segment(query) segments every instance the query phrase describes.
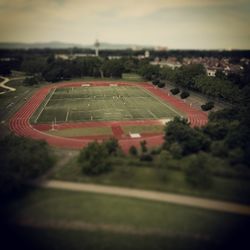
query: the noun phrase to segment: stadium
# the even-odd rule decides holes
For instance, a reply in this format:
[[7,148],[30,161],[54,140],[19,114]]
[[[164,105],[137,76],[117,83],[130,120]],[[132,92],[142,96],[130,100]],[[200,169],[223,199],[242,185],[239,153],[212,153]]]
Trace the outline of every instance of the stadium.
[[66,82],[47,85],[39,89],[21,108],[10,120],[9,125],[10,129],[16,134],[22,136],[46,140],[50,145],[67,148],[78,149],[83,147],[93,140],[101,141],[109,138],[114,137],[118,140],[120,145],[125,152],[133,145],[139,147],[141,140],[146,140],[149,147],[155,147],[160,145],[163,141],[163,132],[165,124],[177,116],[186,118],[190,122],[191,126],[201,126],[207,123],[207,114],[189,105],[182,100],[178,99],[165,90],[164,91],[148,83],[121,82],[88,81],[82,82]]

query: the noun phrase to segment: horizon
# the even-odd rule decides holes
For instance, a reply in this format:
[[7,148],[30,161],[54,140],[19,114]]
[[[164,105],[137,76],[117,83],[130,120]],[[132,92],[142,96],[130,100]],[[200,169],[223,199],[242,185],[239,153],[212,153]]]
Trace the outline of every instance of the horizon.
[[116,44],[126,44],[148,46],[161,46],[169,49],[200,50],[250,50],[250,32],[248,26],[250,22],[249,9],[250,11],[250,0],[244,0],[234,1],[232,0],[206,0],[201,2],[197,0],[179,0],[175,1],[167,0],[157,0],[153,1],[145,0],[141,0],[136,2],[129,0],[125,2],[112,0],[103,1],[95,0],[86,0],[82,1],[78,0],[71,1],[67,0],[46,0],[42,2],[27,0],[15,0],[10,2],[6,0],[0,0],[0,31],[2,35],[1,43],[47,43],[54,42],[71,43],[85,45],[93,44],[96,39],[103,43]]
[[[126,48],[118,49],[119,50],[132,49],[132,46],[138,46],[140,47],[139,50],[149,49],[154,49],[158,47],[161,47],[166,48],[166,51],[171,51],[175,50],[186,51],[190,50],[197,51],[250,51],[250,48],[171,48],[160,45],[149,44],[145,44],[125,43],[115,43],[104,41],[100,41],[99,40],[100,44],[105,44],[117,46],[131,46]],[[22,44],[26,45],[45,44],[51,44],[55,43],[62,44],[68,45],[67,44],[73,45],[75,46],[63,48],[66,49],[78,48],[81,49],[95,49],[90,46],[94,46],[94,42],[92,43],[86,44],[74,42],[53,41],[43,41],[45,42],[37,41],[32,42],[14,41],[0,41],[0,44]],[[99,46],[99,50],[110,50],[105,48],[103,49]],[[45,49],[46,47],[37,48],[35,47],[33,48],[38,49]],[[60,49],[62,48],[53,47],[50,49]],[[84,46],[82,47],[77,47],[79,46]],[[17,49],[19,49],[18,46]]]

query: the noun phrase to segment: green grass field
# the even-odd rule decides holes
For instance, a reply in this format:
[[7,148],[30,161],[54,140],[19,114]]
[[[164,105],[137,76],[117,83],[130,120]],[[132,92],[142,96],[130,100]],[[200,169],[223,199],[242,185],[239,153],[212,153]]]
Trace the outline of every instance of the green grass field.
[[39,123],[50,123],[56,119],[56,122],[96,121],[132,120],[157,119],[168,119],[180,115],[176,110],[143,88],[134,86],[113,86],[103,87],[76,87],[58,88],[50,92],[33,116],[30,122]]
[[69,129],[57,130],[51,131],[53,130],[48,131],[47,133],[58,136],[67,137],[87,136],[96,135],[113,135],[112,131],[110,127],[86,127],[84,128],[73,128]]
[[[33,243],[36,249],[156,249],[229,249],[222,246],[229,241],[232,235],[234,236],[231,240],[237,239],[240,235],[240,228],[244,233],[245,228],[250,222],[248,217],[224,213],[210,211],[203,209],[194,208],[165,203],[98,194],[46,189],[48,190],[38,189],[28,194],[21,200],[17,200],[8,205],[6,209],[11,216],[12,220],[17,221],[21,220],[28,221],[32,221],[31,227],[27,226],[20,227],[19,235],[22,240],[26,240]],[[80,229],[78,228],[78,224],[91,225]],[[45,224],[50,223],[46,226],[39,226]],[[13,242],[13,233],[11,238]],[[240,249],[239,246],[234,249]]]
[[143,78],[139,75],[135,73],[123,73],[122,75],[122,79],[128,81],[143,81]]

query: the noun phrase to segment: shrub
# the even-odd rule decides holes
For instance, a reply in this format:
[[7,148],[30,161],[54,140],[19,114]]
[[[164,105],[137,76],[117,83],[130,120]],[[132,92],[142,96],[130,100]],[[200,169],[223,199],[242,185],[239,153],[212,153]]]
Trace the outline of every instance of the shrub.
[[119,153],[120,149],[118,142],[119,141],[115,138],[111,138],[111,139],[104,141],[104,143],[103,143],[106,148],[109,155],[113,155],[115,156]]
[[165,83],[161,81],[157,84],[159,88],[161,88],[165,87]]
[[200,154],[193,155],[189,157],[189,161],[187,165],[184,169],[185,174],[186,176],[186,180],[191,186],[195,187],[208,188],[212,183],[212,177],[210,169],[207,163],[207,158],[208,156],[204,153],[198,153]]
[[24,84],[30,86],[38,84],[38,81],[36,77],[26,77],[23,82]]
[[172,159],[172,157],[169,151],[163,150],[162,150],[158,156],[156,162],[157,166],[161,168],[167,168],[168,162],[168,161]]
[[171,89],[170,91],[173,95],[177,95],[179,92],[180,94],[180,92],[179,88],[173,88],[175,89]]
[[148,151],[146,144],[148,143],[144,140],[140,142],[141,150],[143,153],[147,152],[147,149]]
[[153,158],[151,154],[143,154],[140,156],[140,160],[142,161],[146,161],[150,162],[154,159]]
[[138,154],[137,148],[135,146],[131,146],[129,149],[129,151],[130,155],[135,156]]
[[176,142],[175,142],[171,144],[169,148],[169,150],[171,153],[173,157],[173,158],[178,159],[180,159],[182,157],[183,151],[182,147]]
[[214,109],[214,102],[208,102],[205,104],[201,105],[201,109],[204,111],[207,111],[212,109],[213,107]]
[[180,95],[181,98],[184,99],[190,96],[189,92],[185,91],[183,91]]
[[153,85],[158,85],[159,82],[161,82],[157,79],[156,79],[152,81]]
[[110,161],[109,160],[109,153],[104,143],[100,144],[96,142],[91,142],[93,143],[88,144],[88,146],[81,151],[78,160],[83,172],[84,173],[88,175],[99,175],[103,173],[108,172],[112,170],[112,166]]

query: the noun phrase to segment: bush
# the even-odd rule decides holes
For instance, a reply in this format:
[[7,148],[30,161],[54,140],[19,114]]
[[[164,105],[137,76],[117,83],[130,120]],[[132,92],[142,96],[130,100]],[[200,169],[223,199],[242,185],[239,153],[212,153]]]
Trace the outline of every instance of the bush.
[[185,91],[183,91],[180,95],[181,98],[184,99],[190,96],[189,92]]
[[135,156],[137,156],[138,152],[136,147],[135,146],[131,146],[129,149],[129,151],[130,155]]
[[38,81],[36,77],[26,77],[23,82],[24,84],[30,86],[38,84]]
[[165,151],[167,150],[162,150],[158,156],[156,162],[157,166],[161,168],[167,168],[168,162],[168,161],[172,159],[172,157],[170,153],[171,152]]
[[109,153],[107,148],[104,144],[106,143],[100,144],[96,142],[93,142],[88,144],[88,146],[81,151],[78,160],[83,172],[84,173],[88,175],[99,175],[103,173],[108,172],[112,170],[112,166],[110,161],[109,158]]
[[151,154],[143,154],[140,156],[140,160],[142,161],[146,161],[150,162],[154,159],[153,158]]
[[179,92],[180,94],[180,92],[179,88],[173,88],[175,89],[171,89],[170,91],[173,95],[177,95]]
[[201,109],[204,111],[207,111],[212,109],[213,107],[214,109],[214,102],[208,102],[205,104],[201,105]]
[[120,150],[119,143],[118,145],[118,140],[115,138],[111,138],[111,139],[104,141],[104,145],[106,148],[109,155],[113,155],[115,156],[119,154]]
[[169,148],[169,150],[171,153],[173,157],[173,158],[178,159],[180,159],[182,157],[183,151],[182,147],[176,142],[175,142],[171,144]]
[[161,82],[157,79],[156,79],[152,81],[152,84],[156,86],[157,85],[159,84],[157,83]]
[[212,177],[210,169],[207,163],[207,158],[208,156],[204,153],[198,153],[200,154],[193,155],[189,157],[189,162],[185,168],[184,169],[185,174],[186,176],[186,180],[191,186],[196,187],[207,188],[211,186],[212,182]]
[[161,88],[165,87],[165,83],[161,81],[157,84],[159,88]]
[[140,142],[141,150],[143,153],[147,152],[147,149],[148,151],[146,144],[148,143],[144,140]]

